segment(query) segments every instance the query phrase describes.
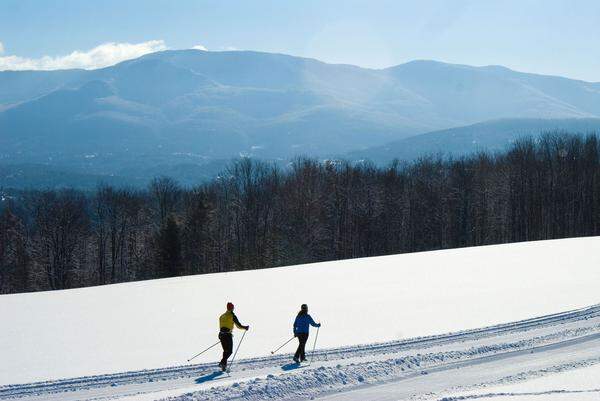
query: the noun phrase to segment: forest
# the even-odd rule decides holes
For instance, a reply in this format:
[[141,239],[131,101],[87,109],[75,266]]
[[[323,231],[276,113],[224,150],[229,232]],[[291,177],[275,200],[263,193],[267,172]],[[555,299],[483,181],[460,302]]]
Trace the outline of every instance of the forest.
[[3,195],[0,204],[0,293],[54,290],[167,277],[274,267],[352,258],[514,242],[600,235],[600,148],[597,136],[547,133],[539,137],[521,138],[502,153],[478,153],[454,159],[433,155],[410,163],[396,161],[382,168],[368,162],[298,158],[284,168],[249,158],[233,161],[219,176],[207,183],[193,188],[183,187],[168,177],[156,177],[145,190],[99,185],[95,191],[61,190],[22,190]]

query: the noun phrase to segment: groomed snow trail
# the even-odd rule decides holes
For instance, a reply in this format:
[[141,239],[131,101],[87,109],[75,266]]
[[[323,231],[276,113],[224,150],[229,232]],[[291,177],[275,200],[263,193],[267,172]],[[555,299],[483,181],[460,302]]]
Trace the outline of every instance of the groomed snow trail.
[[240,360],[236,363],[230,376],[216,372],[216,364],[201,364],[38,383],[0,387],[0,399],[43,400],[97,400],[114,399],[134,401],[166,399],[179,401],[216,400],[310,399],[315,398],[331,400],[394,400],[421,398],[441,399],[439,395],[446,391],[513,382],[600,363],[600,304],[591,307],[512,323],[459,332],[392,342],[322,350],[318,350],[312,365],[299,368],[290,363],[291,355]]

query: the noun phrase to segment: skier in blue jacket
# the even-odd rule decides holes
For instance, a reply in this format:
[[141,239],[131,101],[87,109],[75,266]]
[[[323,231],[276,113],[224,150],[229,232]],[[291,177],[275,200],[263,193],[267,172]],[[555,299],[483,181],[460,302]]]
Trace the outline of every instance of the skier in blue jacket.
[[297,363],[302,362],[306,360],[305,350],[305,346],[308,339],[309,333],[309,325],[315,327],[319,327],[322,325],[319,323],[315,323],[312,317],[308,313],[308,306],[305,304],[301,304],[301,309],[297,315],[293,326],[294,336],[297,337],[299,341],[299,345],[293,359]]

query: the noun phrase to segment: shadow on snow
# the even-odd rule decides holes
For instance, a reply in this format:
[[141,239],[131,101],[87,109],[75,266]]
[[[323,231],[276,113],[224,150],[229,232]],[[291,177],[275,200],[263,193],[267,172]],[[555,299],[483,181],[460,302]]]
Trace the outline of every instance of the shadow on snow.
[[209,374],[200,377],[195,380],[196,385],[197,384],[201,384],[218,378],[224,374],[224,372],[220,371],[216,371]]
[[282,370],[287,371],[298,369],[303,367],[307,365],[302,365],[298,363],[292,362],[281,366],[281,368]]

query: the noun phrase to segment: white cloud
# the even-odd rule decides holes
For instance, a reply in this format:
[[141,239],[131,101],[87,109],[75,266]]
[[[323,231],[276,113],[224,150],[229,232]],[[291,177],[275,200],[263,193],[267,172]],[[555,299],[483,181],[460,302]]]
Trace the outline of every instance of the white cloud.
[[5,49],[3,44],[4,43],[0,42],[0,54],[3,54]]
[[95,69],[110,66],[126,60],[136,58],[146,54],[167,49],[164,40],[154,40],[135,44],[125,43],[114,43],[114,42],[102,44],[88,51],[76,51],[64,56],[44,56],[40,58],[26,58],[14,55],[0,56],[0,70],[50,70],[80,68],[83,69]]
[[208,51],[208,49],[204,46],[200,44],[193,46],[192,49],[200,50],[204,51]]

